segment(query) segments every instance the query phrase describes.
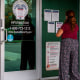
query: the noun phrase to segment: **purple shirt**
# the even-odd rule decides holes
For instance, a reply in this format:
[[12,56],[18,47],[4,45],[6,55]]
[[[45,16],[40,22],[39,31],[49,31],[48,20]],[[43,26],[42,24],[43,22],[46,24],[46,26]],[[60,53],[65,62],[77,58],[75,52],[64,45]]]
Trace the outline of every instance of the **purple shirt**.
[[61,28],[62,29],[63,29],[62,39],[67,38],[77,39],[77,33],[79,29],[78,25],[76,24],[74,31],[71,31],[71,28],[69,23],[66,23],[62,25]]

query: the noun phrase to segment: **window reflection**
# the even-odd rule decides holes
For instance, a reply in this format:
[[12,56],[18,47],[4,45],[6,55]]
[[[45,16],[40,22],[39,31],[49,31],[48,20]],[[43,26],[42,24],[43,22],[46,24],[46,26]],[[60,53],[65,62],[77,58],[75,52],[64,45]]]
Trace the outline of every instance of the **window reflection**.
[[[27,64],[28,62],[29,64],[29,69],[34,69],[35,67],[35,42],[34,38],[35,32],[34,26],[33,26],[31,21],[32,21],[30,16],[28,14],[25,18],[25,22],[28,24],[24,24],[23,27],[22,41],[21,46],[21,61],[20,70],[26,70]],[[25,33],[25,31],[26,31],[26,32]]]

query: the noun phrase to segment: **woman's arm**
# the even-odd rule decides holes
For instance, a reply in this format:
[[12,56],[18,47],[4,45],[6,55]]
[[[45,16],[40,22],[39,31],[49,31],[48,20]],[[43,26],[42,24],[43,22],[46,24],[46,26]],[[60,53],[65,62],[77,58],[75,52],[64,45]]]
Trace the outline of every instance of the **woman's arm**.
[[60,37],[63,33],[63,29],[59,29],[57,33],[56,32],[56,37]]

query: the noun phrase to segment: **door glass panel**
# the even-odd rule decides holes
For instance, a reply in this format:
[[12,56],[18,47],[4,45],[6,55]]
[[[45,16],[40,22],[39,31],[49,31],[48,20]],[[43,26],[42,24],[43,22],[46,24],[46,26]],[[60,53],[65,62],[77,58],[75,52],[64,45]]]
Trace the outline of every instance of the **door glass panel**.
[[31,70],[36,69],[36,63],[34,62],[36,62],[35,58],[36,60],[36,55],[35,50],[36,48],[35,44],[36,46],[36,0],[5,0],[5,29],[7,29],[7,35],[5,31],[5,33],[6,37],[5,35],[5,40],[7,37],[7,41],[5,43],[5,72],[12,71],[27,70]]

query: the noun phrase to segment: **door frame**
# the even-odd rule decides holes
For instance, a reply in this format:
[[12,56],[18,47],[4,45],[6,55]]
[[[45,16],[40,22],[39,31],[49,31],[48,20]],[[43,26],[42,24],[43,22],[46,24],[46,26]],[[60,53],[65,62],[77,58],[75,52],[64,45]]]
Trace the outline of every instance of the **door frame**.
[[[79,13],[79,22],[78,20],[79,24],[79,37],[80,35],[80,0],[79,1],[78,5],[79,3],[79,9],[78,7]],[[79,67],[80,67],[80,45],[79,47]],[[79,38],[79,45],[80,43],[80,36]],[[80,72],[80,68],[79,68],[79,72]]]
[[[41,12],[40,8],[41,6],[40,5],[41,1],[40,3],[41,0],[36,0],[36,34],[37,32],[36,37],[36,70],[32,70],[18,71],[8,72],[4,72],[5,64],[4,66],[5,60],[4,62],[5,56],[5,42],[2,42],[0,45],[0,80],[37,80],[41,78],[41,69],[42,71],[41,66],[42,66],[41,63],[41,55],[42,57],[41,52],[42,54],[41,45],[41,41],[42,43],[41,38],[42,38],[41,35],[41,25],[40,21],[41,23],[40,18],[40,10]],[[0,0],[1,2],[1,15],[2,23],[2,27],[0,27],[0,31],[1,35],[0,42],[4,39],[4,36],[1,36],[5,34],[4,33],[3,34],[2,29],[5,29],[5,25],[4,27],[5,21],[4,23],[5,17],[5,3],[4,5],[5,1],[6,0]]]

